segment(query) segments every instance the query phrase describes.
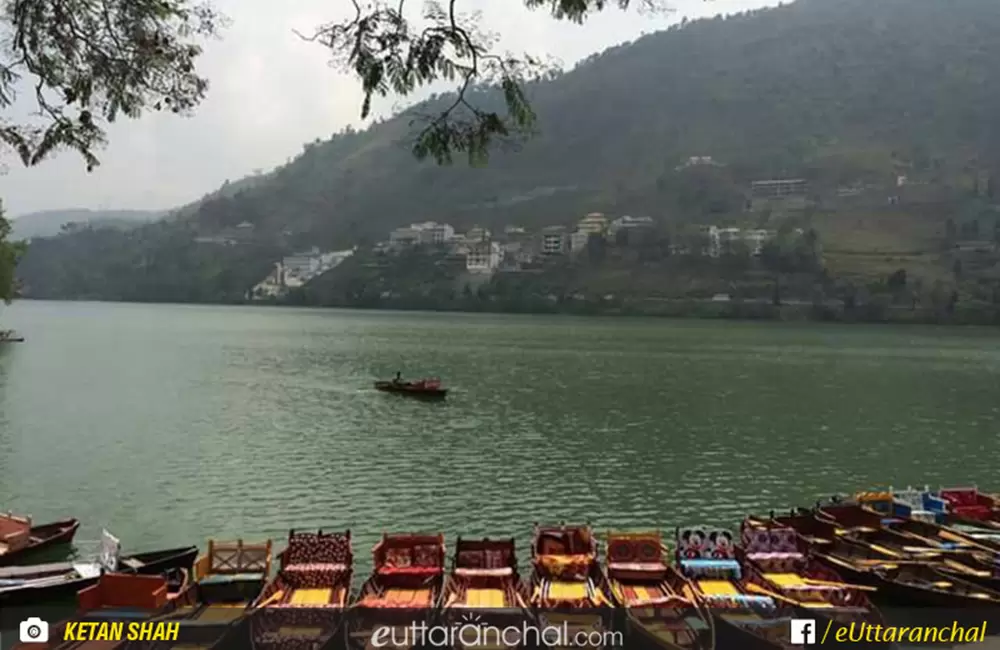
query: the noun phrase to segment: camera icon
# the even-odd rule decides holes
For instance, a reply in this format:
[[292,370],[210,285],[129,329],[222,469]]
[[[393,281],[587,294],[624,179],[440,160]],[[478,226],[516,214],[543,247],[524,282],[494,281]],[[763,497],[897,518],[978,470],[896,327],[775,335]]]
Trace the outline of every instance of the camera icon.
[[20,641],[23,643],[47,643],[49,639],[49,624],[45,621],[37,617],[31,617],[20,623],[19,632]]

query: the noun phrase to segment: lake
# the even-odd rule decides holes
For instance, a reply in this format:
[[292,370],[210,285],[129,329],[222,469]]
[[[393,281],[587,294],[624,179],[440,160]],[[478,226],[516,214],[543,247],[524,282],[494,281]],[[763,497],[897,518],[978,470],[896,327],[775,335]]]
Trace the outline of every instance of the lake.
[[[103,526],[120,536],[127,551],[204,542],[208,538],[284,538],[289,527],[353,530],[359,577],[370,567],[369,548],[383,531],[444,531],[447,536],[517,535],[524,561],[533,522],[588,521],[598,528],[664,528],[697,523],[735,525],[744,514],[810,504],[819,496],[882,485],[978,483],[996,490],[996,452],[1000,447],[1000,330],[934,328],[281,309],[277,308],[22,302],[5,309],[1,323],[26,335],[27,343],[0,346],[0,508],[32,514],[37,522],[73,515],[84,521],[78,538],[95,541]],[[373,391],[372,380],[392,377],[398,369],[406,376],[439,375],[452,391],[445,403],[425,403]]]

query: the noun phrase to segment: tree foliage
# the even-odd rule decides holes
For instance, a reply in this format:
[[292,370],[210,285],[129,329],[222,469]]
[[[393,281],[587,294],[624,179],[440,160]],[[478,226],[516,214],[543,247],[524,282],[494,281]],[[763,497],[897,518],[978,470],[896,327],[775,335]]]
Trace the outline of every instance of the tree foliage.
[[[67,148],[80,152],[90,169],[99,163],[93,151],[104,142],[105,125],[123,115],[134,118],[149,109],[186,113],[203,99],[208,82],[197,74],[193,66],[201,50],[197,42],[202,37],[216,33],[220,18],[209,6],[194,4],[188,0],[7,0],[3,3],[0,24],[6,46],[0,56],[0,151],[13,150],[25,165],[35,165],[56,149]],[[28,89],[27,101],[34,104],[34,118],[27,122],[17,122],[6,116],[19,101],[17,90]]]
[[[406,0],[376,0],[363,6],[356,0],[352,0],[355,14],[347,21],[323,25],[306,39],[321,43],[332,51],[335,60],[360,79],[364,95],[360,117],[368,118],[373,96],[409,95],[418,89],[439,80],[454,83],[456,92],[447,105],[434,114],[421,114],[424,125],[416,135],[412,150],[418,158],[432,157],[439,163],[451,163],[454,153],[466,153],[471,164],[484,162],[493,143],[515,143],[533,131],[536,115],[525,94],[525,83],[545,76],[554,67],[531,55],[499,54],[493,51],[498,35],[478,28],[479,16],[460,13],[456,0],[448,0],[447,7],[432,0],[428,2],[420,20],[408,19]],[[589,16],[613,4],[624,10],[632,3],[628,0],[522,0],[529,9],[547,9],[555,19],[582,22]],[[502,95],[503,110],[470,101],[471,91],[477,87],[498,87]],[[653,10],[659,9],[658,0],[642,0],[644,7]]]
[[15,280],[14,273],[18,260],[24,249],[22,244],[9,241],[10,223],[4,218],[2,209],[0,209],[0,302],[9,303],[13,299],[15,290]]

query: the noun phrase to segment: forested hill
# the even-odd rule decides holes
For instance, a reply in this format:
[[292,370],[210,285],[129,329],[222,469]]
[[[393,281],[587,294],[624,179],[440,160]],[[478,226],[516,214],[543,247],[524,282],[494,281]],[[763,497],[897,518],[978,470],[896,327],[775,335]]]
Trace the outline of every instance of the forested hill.
[[[695,190],[675,168],[690,156],[710,156],[724,163],[727,189],[744,188],[750,179],[800,174],[828,186],[887,180],[902,166],[915,171],[961,168],[971,161],[995,168],[1000,160],[1000,38],[1000,1],[987,0],[800,0],[792,4],[730,17],[696,21],[611,49],[550,80],[533,84],[528,92],[539,115],[539,134],[516,152],[495,153],[485,168],[442,167],[414,160],[406,143],[413,112],[432,112],[441,97],[362,132],[349,132],[307,145],[299,157],[240,192],[204,201],[193,213],[173,225],[149,226],[109,243],[91,233],[50,246],[34,246],[22,264],[21,274],[36,294],[135,297],[151,286],[172,286],[182,300],[189,282],[199,282],[198,296],[221,295],[251,278],[260,266],[219,269],[219,259],[203,260],[190,251],[178,252],[193,235],[217,232],[249,220],[261,238],[293,233],[282,245],[338,246],[365,237],[381,237],[391,227],[427,218],[457,225],[515,223],[530,226],[567,221],[598,208],[615,214],[641,212],[662,219],[693,219],[739,209],[743,203],[723,186]],[[141,272],[126,274],[127,290],[118,277],[128,265],[140,265]],[[73,289],[55,285],[54,277],[74,277]],[[83,274],[67,267],[67,261],[90,266]],[[107,250],[119,250],[122,259],[110,259]],[[225,275],[225,285],[204,286]]]

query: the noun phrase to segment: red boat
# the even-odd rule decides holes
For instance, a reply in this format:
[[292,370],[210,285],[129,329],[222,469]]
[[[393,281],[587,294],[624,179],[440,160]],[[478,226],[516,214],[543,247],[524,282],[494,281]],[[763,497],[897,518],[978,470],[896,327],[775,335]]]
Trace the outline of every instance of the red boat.
[[68,519],[33,527],[31,517],[8,514],[0,514],[0,567],[16,563],[32,553],[53,546],[71,543],[80,524],[77,519]]
[[407,381],[401,381],[398,377],[394,380],[388,381],[379,381],[375,382],[375,388],[380,391],[408,395],[416,397],[430,398],[434,398],[438,399],[443,398],[447,395],[447,389],[442,388],[440,380],[436,378],[427,378],[411,382]]

